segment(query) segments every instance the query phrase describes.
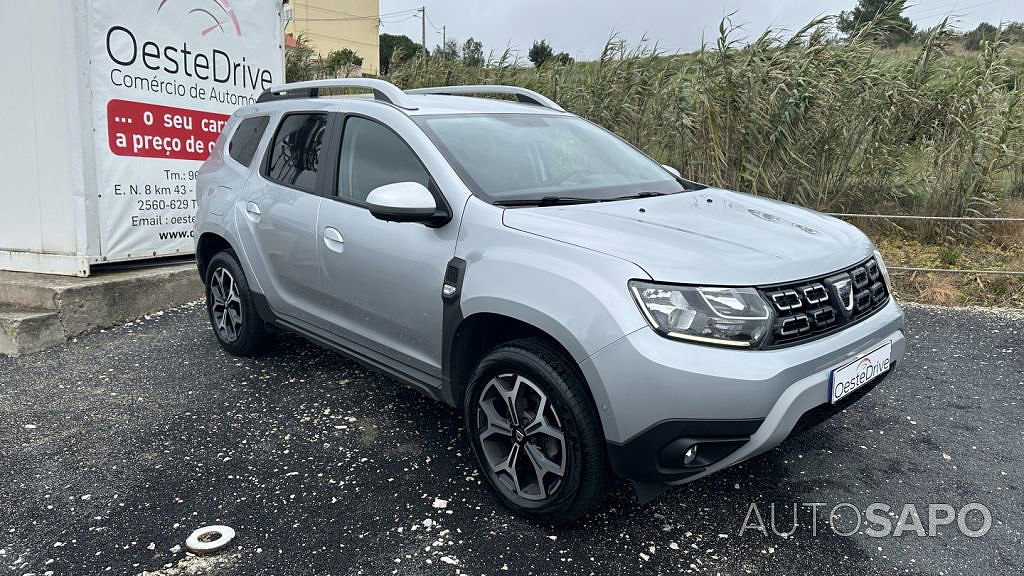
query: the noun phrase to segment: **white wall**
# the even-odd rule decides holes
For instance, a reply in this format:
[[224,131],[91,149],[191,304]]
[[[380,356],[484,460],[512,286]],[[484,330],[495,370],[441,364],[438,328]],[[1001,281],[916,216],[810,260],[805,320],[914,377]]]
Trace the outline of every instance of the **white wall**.
[[83,186],[80,131],[78,57],[73,11],[66,0],[6,0],[0,20],[0,78],[4,87],[0,92],[0,223],[0,251],[27,251],[57,254],[80,254],[79,244],[85,233],[76,228],[74,195],[77,188],[80,205]]

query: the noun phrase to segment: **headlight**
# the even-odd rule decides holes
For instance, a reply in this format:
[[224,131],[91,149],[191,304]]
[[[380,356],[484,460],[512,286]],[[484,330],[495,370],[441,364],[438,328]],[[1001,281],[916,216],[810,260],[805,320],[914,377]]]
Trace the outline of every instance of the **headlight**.
[[769,332],[772,321],[772,314],[767,304],[754,288],[731,288],[679,286],[638,281],[630,281],[629,286],[630,290],[652,327],[664,336],[680,339],[705,343],[739,347],[753,347],[760,343]]
[[878,250],[874,250],[875,259],[882,274],[888,292],[891,294],[893,293],[892,284],[888,270],[884,262],[883,258],[881,254]]

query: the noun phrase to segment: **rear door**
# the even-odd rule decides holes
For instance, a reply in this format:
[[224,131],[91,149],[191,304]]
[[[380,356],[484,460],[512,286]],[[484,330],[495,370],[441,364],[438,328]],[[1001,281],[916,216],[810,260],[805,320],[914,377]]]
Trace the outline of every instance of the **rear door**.
[[263,159],[258,176],[251,178],[244,194],[236,206],[236,220],[250,266],[268,303],[277,315],[308,319],[312,317],[311,309],[320,291],[320,281],[316,245],[318,235],[316,221],[325,179],[321,161],[327,147],[332,115],[319,111],[288,112],[281,116]]
[[441,294],[446,268],[454,253],[458,230],[457,220],[438,228],[431,228],[419,223],[399,223],[379,221],[366,208],[366,196],[375,188],[388,184],[413,181],[428,187],[439,202],[446,202],[436,183],[418,154],[399,130],[405,129],[412,138],[418,130],[406,117],[387,125],[369,116],[350,115],[344,118],[339,158],[330,166],[337,179],[321,203],[318,223],[322,297],[318,322],[327,329],[349,340],[357,348],[382,354],[402,364],[401,370],[430,383],[441,377],[443,303]]

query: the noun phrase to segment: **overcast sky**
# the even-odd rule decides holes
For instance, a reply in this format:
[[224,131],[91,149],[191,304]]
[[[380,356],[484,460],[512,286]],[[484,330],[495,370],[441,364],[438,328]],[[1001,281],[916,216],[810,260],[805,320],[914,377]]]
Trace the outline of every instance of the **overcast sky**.
[[[440,26],[447,26],[447,36],[462,41],[471,36],[484,42],[486,52],[511,46],[525,52],[535,39],[547,39],[556,51],[565,51],[574,57],[591,58],[598,54],[611,34],[617,32],[632,43],[645,35],[670,51],[691,51],[700,47],[703,37],[713,40],[722,17],[734,12],[733,23],[741,24],[748,36],[755,36],[767,28],[796,30],[815,17],[851,9],[857,0],[631,0],[518,0],[514,2],[459,0],[380,0],[383,32],[408,35],[418,43],[421,36],[420,19],[409,11],[426,3],[428,20],[427,43],[430,48],[441,43]],[[905,14],[920,28],[933,26],[949,13],[959,28],[972,30],[979,22],[1024,21],[1024,0],[914,0]]]

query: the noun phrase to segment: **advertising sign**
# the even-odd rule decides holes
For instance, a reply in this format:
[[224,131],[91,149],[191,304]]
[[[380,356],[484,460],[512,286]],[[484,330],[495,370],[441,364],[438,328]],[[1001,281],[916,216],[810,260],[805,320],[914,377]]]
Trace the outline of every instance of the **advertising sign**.
[[201,162],[209,156],[230,114],[240,107],[253,104],[261,92],[283,80],[281,1],[263,0],[94,0],[90,17],[91,73],[101,253],[107,261],[193,252],[195,181]]

